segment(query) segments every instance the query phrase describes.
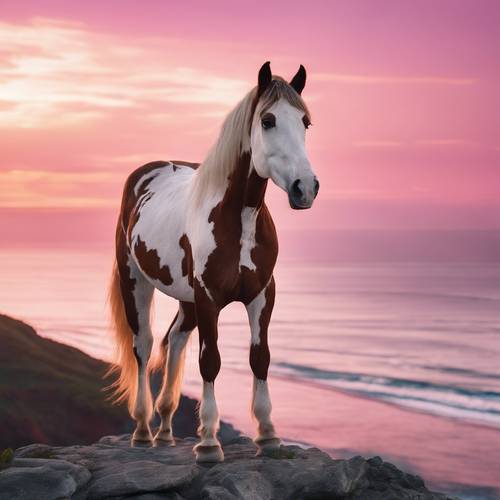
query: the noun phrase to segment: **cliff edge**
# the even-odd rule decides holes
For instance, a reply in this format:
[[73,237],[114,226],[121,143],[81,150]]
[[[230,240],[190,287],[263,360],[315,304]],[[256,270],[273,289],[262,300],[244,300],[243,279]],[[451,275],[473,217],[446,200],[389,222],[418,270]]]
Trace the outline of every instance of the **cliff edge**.
[[225,463],[203,466],[195,464],[192,449],[196,438],[179,439],[176,447],[144,448],[130,448],[130,434],[104,437],[93,445],[57,447],[35,444],[18,449],[9,466],[0,472],[0,500],[53,500],[67,498],[78,500],[89,499],[185,500],[196,499],[230,500],[331,499],[381,500],[444,500],[451,497],[429,491],[420,477],[408,474],[377,457],[366,459],[358,456],[347,460],[335,460],[316,448],[303,449],[297,446],[282,446],[279,455],[274,457],[256,457],[254,445],[250,439],[240,436],[224,444]]

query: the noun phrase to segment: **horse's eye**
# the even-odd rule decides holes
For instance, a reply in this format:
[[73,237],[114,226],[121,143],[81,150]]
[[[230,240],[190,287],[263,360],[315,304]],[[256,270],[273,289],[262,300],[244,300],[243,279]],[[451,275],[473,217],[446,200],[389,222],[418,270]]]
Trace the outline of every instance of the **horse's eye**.
[[305,115],[302,119],[304,125],[307,130],[311,124],[311,123],[308,117],[306,116]]
[[262,118],[261,122],[262,124],[263,129],[267,130],[276,126],[276,121],[275,116],[271,113],[266,113]]

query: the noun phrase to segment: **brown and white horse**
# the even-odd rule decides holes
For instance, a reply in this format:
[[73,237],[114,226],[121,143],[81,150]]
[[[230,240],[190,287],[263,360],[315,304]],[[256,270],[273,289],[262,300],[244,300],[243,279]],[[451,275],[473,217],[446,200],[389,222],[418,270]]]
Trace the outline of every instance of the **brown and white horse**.
[[272,76],[269,61],[259,70],[258,83],[225,119],[219,138],[201,165],[180,161],[156,161],[142,166],[130,175],[125,185],[116,234],[116,258],[110,292],[110,300],[115,329],[120,376],[116,384],[116,393],[119,400],[128,400],[129,409],[137,424],[132,441],[153,441],[149,423],[153,413],[148,367],[153,341],[150,323],[150,308],[155,288],[179,301],[179,309],[162,343],[162,357],[165,367],[162,389],[154,405],[161,418],[161,425],[154,439],[156,445],[165,442],[173,444],[172,415],[178,407],[186,344],[193,329],[197,326],[199,333],[199,365],[203,383],[199,433],[201,440],[194,450],[198,462],[222,461],[224,457],[217,435],[219,419],[213,386],[221,365],[217,344],[219,311],[232,301],[240,301],[246,306],[251,330],[250,365],[254,375],[252,411],[258,422],[258,435],[255,441],[260,453],[275,449],[281,445],[271,420],[271,406],[267,378],[270,355],[267,336],[275,295],[273,271],[278,251],[278,242],[274,224],[264,200],[268,178],[286,191],[292,209],[310,208],[320,188],[305,152],[305,132],[310,123],[310,114],[300,95],[305,85],[306,73],[303,65],[290,82]]

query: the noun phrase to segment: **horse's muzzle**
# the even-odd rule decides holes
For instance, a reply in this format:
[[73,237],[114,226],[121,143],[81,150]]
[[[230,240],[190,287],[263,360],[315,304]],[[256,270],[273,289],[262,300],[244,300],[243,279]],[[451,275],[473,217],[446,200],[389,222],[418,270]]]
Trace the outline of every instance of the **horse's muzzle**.
[[290,186],[288,190],[288,196],[290,205],[292,209],[307,209],[311,207],[319,191],[319,180],[315,177],[310,181],[304,181],[300,179],[296,179]]

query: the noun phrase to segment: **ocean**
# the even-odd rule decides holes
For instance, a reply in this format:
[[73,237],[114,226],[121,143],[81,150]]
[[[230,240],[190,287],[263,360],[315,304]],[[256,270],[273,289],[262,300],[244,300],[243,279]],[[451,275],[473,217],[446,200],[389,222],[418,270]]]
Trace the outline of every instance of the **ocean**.
[[[270,329],[271,366],[270,380],[276,417],[290,440],[326,447],[334,456],[351,453],[379,453],[414,471],[431,477],[431,484],[460,493],[463,498],[494,498],[494,488],[500,487],[496,473],[500,468],[500,302],[500,267],[493,264],[435,263],[372,263],[340,264],[284,260],[277,263],[277,298]],[[112,350],[105,304],[107,283],[112,263],[112,251],[107,249],[77,250],[41,249],[32,250],[0,249],[0,312],[28,321],[43,336],[72,345],[93,356],[106,360],[112,359]],[[253,428],[248,418],[250,375],[248,364],[249,329],[244,307],[234,303],[221,313],[219,340],[223,366],[219,406],[222,415],[247,433]],[[404,436],[409,444],[404,451],[395,437],[403,427],[418,428],[419,436],[430,436],[443,426],[450,441],[444,440],[441,460],[453,451],[448,447],[460,443],[460,450],[446,467],[439,461],[439,472],[429,472],[420,443],[411,440],[411,431]],[[189,395],[198,396],[201,388],[197,365],[198,345],[196,331],[188,347],[184,389]],[[155,303],[155,339],[161,339],[175,313],[176,301],[158,296]],[[352,416],[342,419],[335,409],[317,407],[317,401],[329,401],[352,409]],[[478,439],[491,444],[491,454],[478,461]],[[351,419],[358,416],[360,405],[367,405],[366,428]],[[466,477],[453,471],[456,466],[472,467],[477,473]],[[362,440],[342,437],[342,447],[336,434],[343,430],[362,436]],[[394,422],[380,423],[380,415],[386,412]],[[291,387],[300,397],[292,401],[287,398]],[[423,434],[423,422],[433,430]],[[231,390],[237,382],[245,388]],[[392,426],[394,438],[390,447]]]

